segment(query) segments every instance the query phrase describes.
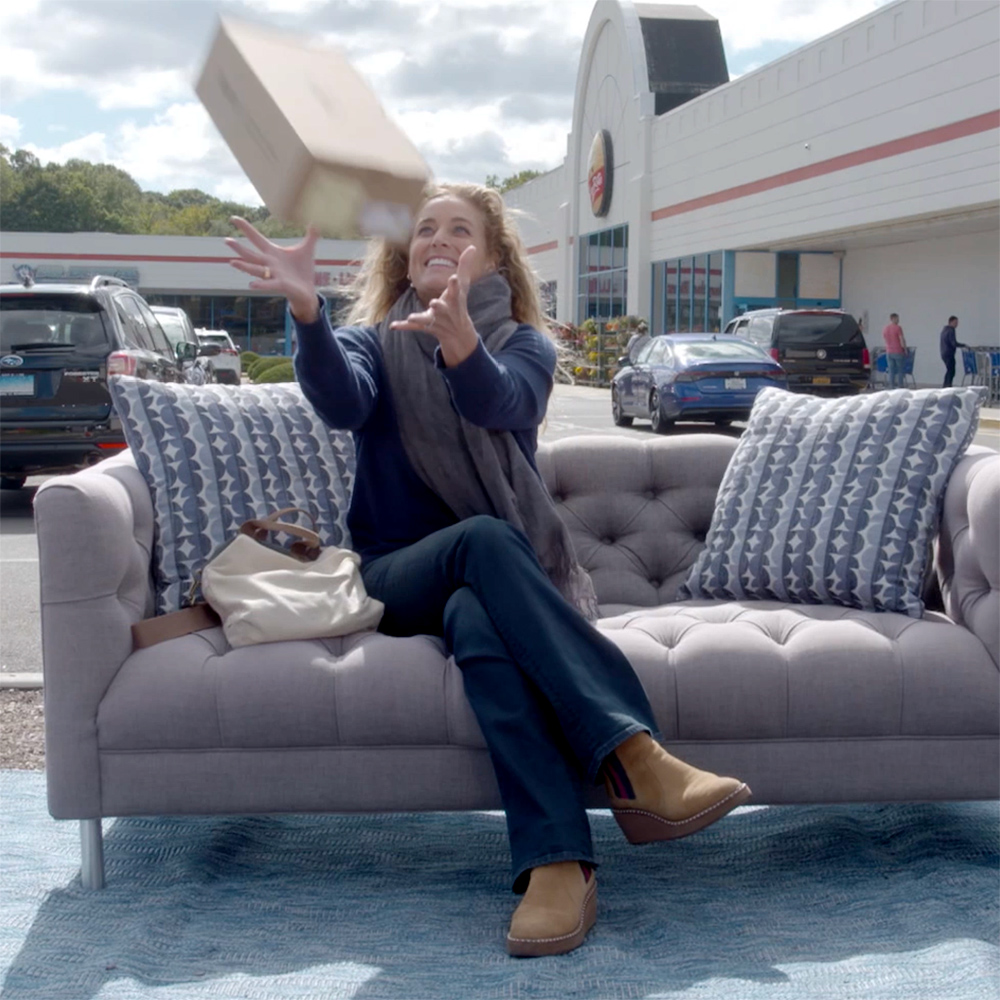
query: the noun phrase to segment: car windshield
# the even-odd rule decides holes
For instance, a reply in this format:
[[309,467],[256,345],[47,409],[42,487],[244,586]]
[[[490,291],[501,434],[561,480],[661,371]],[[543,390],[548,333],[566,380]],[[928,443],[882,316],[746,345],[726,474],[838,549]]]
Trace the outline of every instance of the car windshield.
[[863,339],[855,319],[847,314],[793,314],[781,316],[777,326],[777,343],[782,344],[841,344]]
[[678,342],[672,345],[675,353],[682,364],[694,364],[707,361],[753,361],[770,360],[764,353],[753,345],[742,341],[716,340]]
[[155,312],[155,315],[172,346],[176,347],[178,343],[185,341],[186,337],[184,324],[180,318],[173,314]]
[[231,340],[227,334],[198,333],[198,337],[201,342],[207,344],[214,344],[223,347],[232,347]]
[[86,296],[14,295],[0,297],[0,351],[5,353],[18,350],[73,346],[80,350],[107,354],[110,345],[102,310],[98,303]]

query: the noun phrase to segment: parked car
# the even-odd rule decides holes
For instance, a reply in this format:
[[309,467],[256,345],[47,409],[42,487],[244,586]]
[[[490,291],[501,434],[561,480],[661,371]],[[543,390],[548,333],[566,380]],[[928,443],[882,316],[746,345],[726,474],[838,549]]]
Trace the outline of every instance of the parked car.
[[871,370],[871,358],[862,332],[855,318],[840,310],[812,309],[798,310],[766,309],[752,311],[735,318],[727,324],[725,332],[743,338],[768,352],[788,373],[788,389],[823,395],[852,395],[863,391],[868,387]]
[[612,416],[618,426],[630,426],[635,418],[649,419],[655,431],[664,432],[678,420],[709,420],[723,426],[748,416],[757,393],[766,386],[786,387],[785,371],[766,352],[742,339],[720,334],[697,333],[664,335],[650,339],[628,358],[619,359],[620,369],[611,380]]
[[195,331],[201,345],[212,345],[220,347],[220,353],[210,359],[218,382],[239,385],[241,381],[241,362],[240,355],[231,338],[225,330],[215,330],[199,328]]
[[183,381],[183,373],[175,351],[145,300],[121,279],[99,275],[88,283],[74,284],[0,284],[0,488],[20,488],[28,475],[76,469],[93,463],[126,446],[107,386],[108,375],[121,374],[160,381]]
[[178,307],[160,306],[152,306],[151,309],[159,322],[182,367],[185,381],[190,384],[203,385],[217,381],[216,374],[210,359],[218,355],[221,349],[215,345],[202,344],[197,335],[186,311]]

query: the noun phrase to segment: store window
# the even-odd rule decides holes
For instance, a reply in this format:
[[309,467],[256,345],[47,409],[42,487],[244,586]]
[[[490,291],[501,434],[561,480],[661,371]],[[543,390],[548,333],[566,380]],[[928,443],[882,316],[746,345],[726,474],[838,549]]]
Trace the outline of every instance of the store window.
[[706,331],[711,332],[720,332],[722,328],[722,295],[723,285],[722,281],[723,261],[722,252],[709,255],[708,297]]
[[285,354],[285,316],[286,300],[282,297],[254,298],[250,300],[250,350],[260,355]]
[[691,330],[700,332],[706,330],[707,282],[708,258],[704,255],[700,255],[694,258],[693,266],[692,291],[692,313]]
[[627,312],[628,226],[625,225],[580,237],[580,267],[577,292],[577,323],[591,317],[603,321]]
[[693,268],[692,263],[692,258],[683,258],[679,263],[678,302],[678,312],[677,331],[692,331],[692,314],[691,301]]
[[[676,261],[666,263],[665,270],[666,275],[665,284],[665,290],[666,300],[664,313],[665,319],[665,324],[662,330],[653,330],[658,333],[673,331],[677,329],[677,304],[678,282],[678,266]],[[660,268],[665,265],[655,265]]]
[[651,312],[651,332],[655,335],[674,332],[719,332],[721,328],[723,278],[723,254],[719,252],[653,263],[653,300]]
[[262,354],[285,353],[285,299],[277,297],[249,296],[209,296],[151,293],[144,296],[150,304],[179,307],[185,310],[195,328],[222,329],[229,333],[239,350],[251,349]]

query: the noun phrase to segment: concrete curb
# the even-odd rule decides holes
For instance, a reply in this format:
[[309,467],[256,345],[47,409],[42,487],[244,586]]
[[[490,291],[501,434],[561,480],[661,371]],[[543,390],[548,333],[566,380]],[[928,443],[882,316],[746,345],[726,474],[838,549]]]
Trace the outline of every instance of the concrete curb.
[[0,671],[0,689],[41,689],[43,685],[43,674],[39,672],[6,673]]

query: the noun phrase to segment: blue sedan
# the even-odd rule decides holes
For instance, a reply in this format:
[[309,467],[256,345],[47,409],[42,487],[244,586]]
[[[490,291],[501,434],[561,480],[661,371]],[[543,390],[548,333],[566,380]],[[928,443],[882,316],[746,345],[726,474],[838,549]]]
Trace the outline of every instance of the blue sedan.
[[746,418],[760,389],[769,386],[787,387],[787,377],[782,367],[760,348],[742,338],[717,334],[696,333],[657,336],[640,345],[612,379],[612,411],[615,424],[628,427],[636,417],[650,420],[655,431],[664,432],[677,420],[709,420],[721,425]]

